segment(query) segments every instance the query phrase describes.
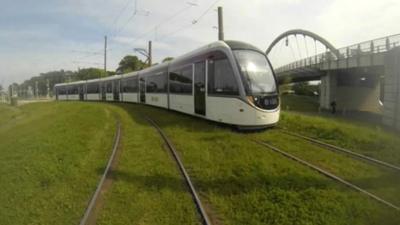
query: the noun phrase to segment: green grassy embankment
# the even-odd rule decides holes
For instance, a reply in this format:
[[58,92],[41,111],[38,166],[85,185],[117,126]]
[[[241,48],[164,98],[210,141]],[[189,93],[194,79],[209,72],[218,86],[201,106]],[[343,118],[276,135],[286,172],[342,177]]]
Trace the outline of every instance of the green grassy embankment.
[[315,113],[318,112],[319,108],[319,97],[317,96],[304,96],[298,95],[291,94],[287,95],[282,95],[280,96],[281,102],[281,106],[282,110],[289,111],[307,112],[311,112]]
[[[345,225],[400,224],[400,217],[398,213],[309,169],[282,156],[247,140],[245,135],[200,119],[156,108],[130,104],[67,103],[28,104],[18,108],[23,116],[14,121],[12,126],[0,126],[0,172],[7,175],[0,178],[0,187],[3,191],[0,197],[0,221],[4,224],[77,224],[104,168],[111,149],[112,139],[115,129],[114,113],[120,117],[123,125],[121,152],[117,169],[112,172],[113,183],[105,195],[104,204],[98,214],[98,224],[199,224],[193,203],[175,164],[167,151],[163,147],[163,142],[156,131],[139,114],[145,114],[153,118],[173,141],[201,196],[213,218],[225,224],[288,224],[330,224]],[[397,193],[396,182],[389,182],[393,177],[385,172],[367,164],[326,151],[302,141],[288,137],[273,129],[251,135],[278,145],[343,176],[371,190],[390,198]],[[346,132],[349,128],[330,118],[319,118],[284,112],[279,126],[311,136],[315,132],[325,132],[331,135],[342,134],[334,137],[355,145],[358,135],[365,128],[352,125],[351,132]],[[397,158],[399,153],[389,151],[395,144],[393,135],[382,130],[382,135],[376,135],[376,140]],[[372,127],[364,133],[375,132]]]
[[7,123],[12,122],[10,121],[14,120],[22,113],[20,109],[16,107],[13,107],[7,104],[0,103],[0,127]]
[[[97,169],[104,166],[110,153],[115,129],[115,119],[110,110],[102,105],[98,105],[83,103],[37,103],[10,109],[18,114],[19,118],[14,120],[12,116],[2,122],[4,126],[0,126],[0,188],[1,192],[0,199],[0,223],[5,225],[10,224],[78,224],[86,206],[97,184],[99,177]],[[16,115],[9,112],[1,115]]]
[[314,97],[293,95],[285,95],[281,97],[283,111],[279,127],[311,137],[332,144],[352,150],[365,155],[389,162],[400,166],[400,134],[387,131],[381,126],[352,118],[347,118],[340,115],[321,114],[317,114],[318,110],[318,97]]
[[[308,168],[283,157],[247,140],[244,135],[235,133],[230,130],[202,120],[180,114],[154,108],[137,106],[137,109],[156,120],[175,144],[190,172],[196,186],[214,214],[225,224],[361,224],[400,224],[400,218],[397,212],[361,194],[331,180]],[[365,169],[364,173],[373,172],[372,176],[380,174],[373,168],[356,163],[355,169]],[[385,184],[374,184],[376,186],[383,185],[381,191],[394,191],[393,186],[389,187]],[[273,137],[272,131],[268,130],[256,135]],[[338,162],[337,166],[346,168],[349,161]],[[310,146],[300,145],[300,151],[306,151]],[[287,138],[277,137],[282,142],[287,143]],[[282,124],[287,123],[285,115]],[[366,177],[360,176],[360,181]],[[321,160],[326,156],[320,155]]]
[[105,196],[103,207],[99,213],[97,224],[136,224],[157,225],[200,224],[195,207],[187,188],[172,157],[164,147],[164,143],[155,129],[134,110],[138,106],[123,104],[114,107],[122,118],[123,126],[122,150],[117,169],[112,172],[113,184]]
[[276,130],[256,135],[259,140],[263,140],[276,146],[287,152],[292,154],[316,165],[346,180],[351,182],[372,193],[400,207],[400,172],[394,170],[381,167],[374,164],[368,163],[362,160],[355,159],[343,154],[327,150],[298,138],[289,136]]
[[133,117],[133,113],[129,113],[132,105],[127,106],[95,103],[65,102],[55,102],[51,103],[37,103],[16,107],[5,106],[1,108],[0,139],[0,188],[2,192],[0,196],[0,225],[14,224],[78,224],[94,191],[110,155],[114,135],[116,114],[122,121],[121,152],[117,168],[112,174],[113,182],[107,191],[98,215],[98,224],[198,224],[199,222],[190,196],[176,166],[171,157],[163,147],[163,143],[155,130],[142,120],[139,124]]
[[282,112],[281,116],[281,120],[278,127],[286,129],[292,132],[296,132],[309,137],[315,138],[322,141],[349,149],[356,152],[385,161],[392,163],[396,165],[400,166],[400,134],[387,131],[377,126],[373,126],[357,122],[345,121],[344,120],[331,117],[326,118],[322,117],[286,112]]

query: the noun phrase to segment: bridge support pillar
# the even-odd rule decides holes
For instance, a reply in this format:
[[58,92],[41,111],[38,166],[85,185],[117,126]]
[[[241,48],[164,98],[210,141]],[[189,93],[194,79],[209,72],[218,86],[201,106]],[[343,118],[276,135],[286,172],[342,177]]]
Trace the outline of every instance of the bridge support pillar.
[[383,123],[386,125],[394,128],[400,130],[400,48],[398,47],[391,50],[386,54],[384,59],[385,63],[384,92],[384,104]]
[[336,98],[336,91],[337,83],[336,72],[334,71],[328,71],[325,75],[321,77],[320,94],[320,108],[328,110],[330,107],[331,102],[335,100]]
[[373,67],[355,68],[344,70],[331,70],[327,71],[326,75],[321,77],[320,104],[320,108],[327,110],[331,108],[331,102],[335,101],[337,110],[344,113],[354,111],[368,112],[380,116],[383,109],[379,102],[380,100],[380,81],[379,77],[383,75],[385,69],[382,67]]

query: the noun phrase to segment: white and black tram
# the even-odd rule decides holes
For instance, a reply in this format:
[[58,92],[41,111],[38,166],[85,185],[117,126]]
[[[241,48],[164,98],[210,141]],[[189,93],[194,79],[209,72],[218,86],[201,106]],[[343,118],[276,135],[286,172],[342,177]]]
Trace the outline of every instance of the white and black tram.
[[164,108],[201,117],[210,120],[242,127],[253,128],[272,126],[279,121],[280,106],[276,79],[272,68],[265,54],[254,46],[239,41],[218,41],[186,54],[171,61],[135,72],[98,79],[59,84],[55,85],[56,100],[108,101],[140,103]]

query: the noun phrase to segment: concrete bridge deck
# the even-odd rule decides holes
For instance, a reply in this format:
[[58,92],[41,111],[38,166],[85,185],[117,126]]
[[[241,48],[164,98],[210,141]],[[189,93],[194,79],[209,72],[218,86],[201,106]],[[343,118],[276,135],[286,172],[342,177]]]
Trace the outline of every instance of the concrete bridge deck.
[[290,83],[315,80],[321,80],[320,101],[320,107],[324,109],[329,109],[332,102],[336,102],[338,111],[363,111],[370,112],[382,115],[382,122],[386,125],[400,129],[400,34],[399,34],[360,43],[339,49],[330,49],[329,51],[313,56],[302,59],[275,69],[279,83]]

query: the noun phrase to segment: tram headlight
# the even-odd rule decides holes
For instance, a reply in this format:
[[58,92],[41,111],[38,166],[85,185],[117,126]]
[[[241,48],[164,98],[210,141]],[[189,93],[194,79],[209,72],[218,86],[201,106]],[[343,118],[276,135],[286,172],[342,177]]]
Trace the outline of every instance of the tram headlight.
[[247,96],[247,99],[250,104],[255,105],[255,98],[252,96]]
[[256,106],[263,109],[267,109],[269,110],[277,108],[279,105],[279,100],[278,96],[274,96],[276,95],[272,96],[256,96],[249,98],[249,97],[247,98],[252,100],[252,102],[251,103]]

